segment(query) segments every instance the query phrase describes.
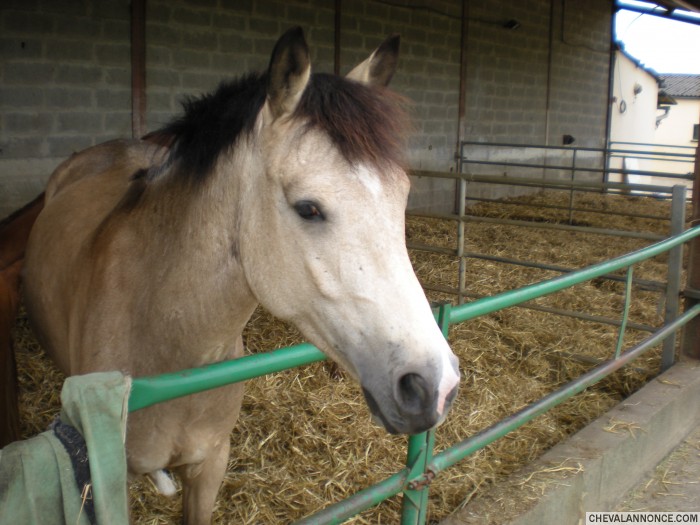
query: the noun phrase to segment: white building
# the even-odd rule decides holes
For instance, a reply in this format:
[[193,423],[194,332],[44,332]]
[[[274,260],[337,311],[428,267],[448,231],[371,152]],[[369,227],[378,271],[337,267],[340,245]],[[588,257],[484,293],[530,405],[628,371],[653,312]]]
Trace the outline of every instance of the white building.
[[[619,47],[616,53],[613,71],[613,87],[610,126],[610,149],[626,151],[612,154],[609,167],[627,171],[624,176],[614,174],[609,177],[611,181],[627,180],[632,183],[639,183],[670,186],[676,184],[692,185],[691,181],[660,176],[646,176],[639,172],[652,172],[678,174],[686,174],[693,171],[694,146],[697,146],[698,122],[700,118],[700,75],[660,75],[646,67]],[[628,153],[639,150],[640,154]]]
[[[662,145],[673,145],[669,148],[659,147],[667,151],[673,151],[688,155],[694,155],[695,149],[698,145],[698,132],[700,121],[700,75],[670,74],[663,74],[659,76],[661,83],[661,92],[674,99],[676,104],[670,106],[667,114],[659,121],[655,134],[655,143]],[[676,173],[687,173],[692,172],[693,168],[692,160],[682,162],[666,162],[661,164],[660,169]]]

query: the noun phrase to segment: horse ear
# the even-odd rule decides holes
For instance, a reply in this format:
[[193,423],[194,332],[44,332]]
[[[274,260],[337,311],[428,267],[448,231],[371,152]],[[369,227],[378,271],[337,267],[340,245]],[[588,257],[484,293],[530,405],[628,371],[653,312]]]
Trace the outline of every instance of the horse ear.
[[294,111],[308,82],[310,75],[310,61],[308,47],[301,27],[296,27],[289,30],[279,38],[272,53],[268,70],[268,104],[274,118],[290,114]]
[[400,40],[400,35],[393,35],[388,38],[364,61],[347,74],[347,78],[366,84],[374,86],[387,86],[392,78],[397,68]]

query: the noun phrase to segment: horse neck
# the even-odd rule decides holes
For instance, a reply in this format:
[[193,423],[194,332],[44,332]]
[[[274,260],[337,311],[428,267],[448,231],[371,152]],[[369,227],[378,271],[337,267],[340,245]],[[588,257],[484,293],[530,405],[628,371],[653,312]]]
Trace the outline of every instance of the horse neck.
[[156,215],[166,235],[159,235],[156,249],[151,251],[161,262],[155,261],[156,265],[168,260],[159,285],[163,302],[171,297],[182,297],[192,319],[191,334],[200,333],[197,337],[211,340],[215,347],[217,340],[227,340],[239,336],[257,304],[246,280],[244,272],[236,253],[240,207],[240,174],[218,168],[205,182],[182,181],[168,175],[155,182],[141,209],[142,220],[151,220]]

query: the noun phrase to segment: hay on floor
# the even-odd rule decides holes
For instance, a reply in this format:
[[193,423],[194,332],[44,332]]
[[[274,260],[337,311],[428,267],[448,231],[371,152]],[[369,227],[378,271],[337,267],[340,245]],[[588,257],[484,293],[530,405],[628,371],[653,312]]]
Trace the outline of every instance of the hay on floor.
[[[288,523],[347,496],[398,471],[404,465],[406,437],[391,436],[372,424],[360,388],[347,377],[333,378],[326,363],[320,363],[249,381],[239,422],[231,436],[232,452],[214,517],[217,523],[258,524]],[[455,326],[450,329],[450,343],[460,358],[463,377],[460,393],[447,421],[437,432],[437,451],[470,436],[546,394],[612,354],[618,331],[613,327],[517,308],[511,308]],[[654,352],[441,474],[431,485],[429,520],[433,523],[565,438],[630,394],[658,371],[659,353]],[[648,241],[613,239],[596,235],[469,223],[467,229],[468,250],[580,268],[644,246]],[[59,409],[58,393],[62,379],[35,342],[24,318],[20,316],[16,331],[20,372],[23,431],[26,437],[44,430]],[[538,303],[618,318],[622,309],[621,284],[601,280],[581,285]],[[488,295],[547,278],[556,274],[478,260],[468,261],[467,280],[470,292]],[[138,524],[162,524],[178,522],[180,500],[159,496],[145,480],[131,484],[132,514]],[[301,342],[298,332],[259,309],[244,333],[248,351],[258,352]],[[457,286],[457,258],[415,251],[410,256],[423,283]],[[563,221],[549,210],[537,210],[538,202],[560,202],[561,194],[520,197],[520,201],[534,203],[533,209],[486,203],[469,210],[476,215]],[[454,248],[456,240],[455,222],[409,218],[406,233],[410,241]],[[651,198],[584,195],[577,204],[608,209],[616,207],[637,213],[668,214],[668,203]],[[657,326],[662,321],[658,294],[635,290],[630,321]],[[400,499],[396,498],[351,520],[355,524],[399,523]],[[667,233],[668,222],[623,220],[613,225],[611,216],[576,216],[590,224]],[[665,260],[662,256],[641,266],[634,274],[645,279],[665,279]],[[631,330],[624,339],[626,348],[646,336]],[[430,292],[430,300],[445,300],[446,295]]]

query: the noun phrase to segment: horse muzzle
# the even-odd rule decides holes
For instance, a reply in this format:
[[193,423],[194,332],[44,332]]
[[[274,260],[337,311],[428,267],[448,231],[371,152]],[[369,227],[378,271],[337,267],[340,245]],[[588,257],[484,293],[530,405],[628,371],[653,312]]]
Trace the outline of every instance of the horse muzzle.
[[376,396],[372,389],[363,385],[363,392],[368,406],[375,419],[391,434],[417,434],[430,429],[440,424],[445,418],[458,392],[459,380],[459,372],[457,366],[453,364],[437,381],[431,375],[414,371],[408,371],[397,374],[391,389],[378,389]]

